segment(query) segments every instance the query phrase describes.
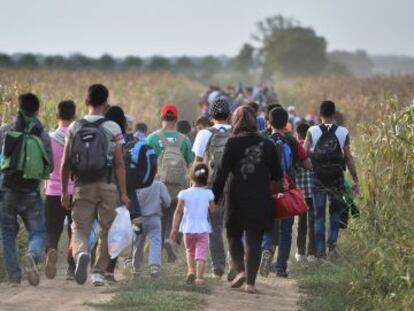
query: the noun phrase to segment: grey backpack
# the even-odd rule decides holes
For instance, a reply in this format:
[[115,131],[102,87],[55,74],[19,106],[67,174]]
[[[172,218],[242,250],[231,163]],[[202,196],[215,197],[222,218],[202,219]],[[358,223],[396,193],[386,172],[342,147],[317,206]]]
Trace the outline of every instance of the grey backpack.
[[109,142],[102,125],[108,119],[102,118],[94,122],[90,122],[84,119],[79,121],[80,128],[76,132],[71,143],[70,154],[70,167],[72,175],[78,179],[84,181],[94,181],[99,180],[108,175],[108,182],[110,182],[112,166],[112,159],[109,158]]
[[231,135],[231,130],[224,127],[217,129],[213,127],[208,129],[212,134],[208,142],[204,158],[204,162],[208,165],[210,171],[208,183],[210,186],[213,184],[218,168],[221,163],[225,145],[226,145],[227,141]]

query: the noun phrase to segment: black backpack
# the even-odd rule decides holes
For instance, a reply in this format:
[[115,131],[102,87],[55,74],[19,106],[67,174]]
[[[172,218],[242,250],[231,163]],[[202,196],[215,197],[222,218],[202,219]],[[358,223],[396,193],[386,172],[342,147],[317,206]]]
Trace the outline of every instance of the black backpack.
[[157,170],[157,162],[158,160],[155,152],[145,141],[137,139],[132,135],[126,135],[126,143],[123,147],[123,155],[126,171],[126,182],[128,191],[149,187],[153,183]]
[[323,186],[333,186],[341,182],[344,175],[345,165],[343,152],[339,141],[336,134],[338,127],[337,125],[332,125],[329,130],[323,123],[320,127],[322,134],[317,142],[311,155],[315,179]]
[[111,180],[113,161],[109,156],[109,141],[106,135],[105,130],[102,125],[108,120],[104,118],[101,118],[94,122],[90,122],[84,119],[78,120],[80,127],[75,134],[72,141],[70,151],[70,169],[73,176],[82,181],[93,182],[101,179],[107,175],[109,184]]

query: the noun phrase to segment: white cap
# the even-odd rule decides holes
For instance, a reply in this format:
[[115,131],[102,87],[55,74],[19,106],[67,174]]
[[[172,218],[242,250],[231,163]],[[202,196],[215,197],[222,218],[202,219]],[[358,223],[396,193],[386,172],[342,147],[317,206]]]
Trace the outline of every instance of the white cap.
[[295,107],[293,106],[288,106],[287,111],[290,112],[295,112]]

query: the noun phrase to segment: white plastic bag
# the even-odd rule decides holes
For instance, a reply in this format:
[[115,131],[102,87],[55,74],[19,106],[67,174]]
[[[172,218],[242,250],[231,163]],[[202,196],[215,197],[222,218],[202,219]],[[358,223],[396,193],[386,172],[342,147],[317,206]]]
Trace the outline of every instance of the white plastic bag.
[[112,259],[119,257],[126,257],[130,256],[132,245],[133,234],[131,221],[130,218],[130,214],[127,208],[123,206],[116,208],[117,214],[109,230],[108,237],[108,244],[109,254]]

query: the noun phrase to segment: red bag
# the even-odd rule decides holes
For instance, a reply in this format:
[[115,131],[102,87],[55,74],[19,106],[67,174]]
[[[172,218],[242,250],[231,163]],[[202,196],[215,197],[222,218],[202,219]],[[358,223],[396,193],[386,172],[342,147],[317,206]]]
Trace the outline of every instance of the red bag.
[[308,207],[305,201],[302,191],[298,189],[290,177],[285,173],[284,182],[284,190],[282,193],[278,192],[273,183],[272,187],[273,209],[273,218],[278,219],[286,218],[290,217],[304,214],[308,212]]

